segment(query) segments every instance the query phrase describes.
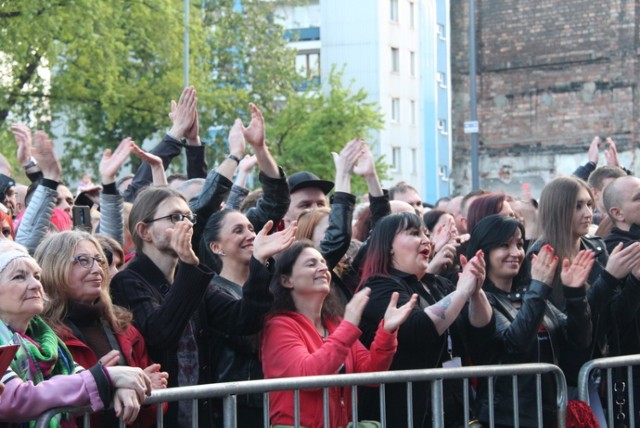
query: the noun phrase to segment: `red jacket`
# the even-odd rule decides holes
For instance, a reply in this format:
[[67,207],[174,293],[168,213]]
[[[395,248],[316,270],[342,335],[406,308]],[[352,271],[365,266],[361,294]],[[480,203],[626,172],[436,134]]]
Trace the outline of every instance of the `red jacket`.
[[[397,333],[386,333],[381,322],[369,351],[358,340],[362,332],[355,325],[343,320],[338,325],[329,322],[327,326],[330,334],[324,341],[308,318],[296,312],[286,312],[267,319],[263,332],[261,347],[262,362],[265,378],[271,378],[335,374],[340,372],[355,373],[387,370],[390,366],[397,347]],[[300,391],[300,425],[311,428],[323,428],[323,393],[322,389]],[[334,387],[329,390],[330,427],[337,428],[346,427],[351,418],[351,387]],[[270,393],[270,424],[294,425],[294,403],[292,391],[280,391]]]
[[[126,331],[119,333],[113,333],[118,342],[122,355],[128,366],[135,367],[145,368],[153,364],[147,353],[145,342],[143,337],[133,325],[129,325]],[[70,332],[63,340],[71,353],[75,362],[85,368],[89,368],[98,363],[98,359],[92,349]],[[149,405],[141,408],[139,415],[134,425],[145,428],[155,426],[156,405]],[[92,418],[91,426],[99,426],[99,415],[93,415]]]

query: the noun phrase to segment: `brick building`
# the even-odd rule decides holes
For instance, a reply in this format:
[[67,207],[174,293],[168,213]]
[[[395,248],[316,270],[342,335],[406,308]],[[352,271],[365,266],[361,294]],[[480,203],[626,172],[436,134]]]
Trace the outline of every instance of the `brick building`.
[[[588,0],[476,0],[478,119],[480,123],[480,187],[506,191],[517,196],[524,183],[528,184],[536,197],[545,182],[560,174],[569,175],[578,165],[587,162],[587,149],[594,135],[611,136],[615,140],[624,166],[638,172],[640,166],[635,161],[636,147],[639,141],[640,105],[638,86],[640,75],[640,1],[611,0],[599,2]],[[469,6],[467,0],[451,0],[452,117],[453,143],[452,193],[464,193],[470,189],[470,136],[463,134],[463,122],[469,118],[468,59],[468,32]],[[602,155],[599,164],[606,163]]]

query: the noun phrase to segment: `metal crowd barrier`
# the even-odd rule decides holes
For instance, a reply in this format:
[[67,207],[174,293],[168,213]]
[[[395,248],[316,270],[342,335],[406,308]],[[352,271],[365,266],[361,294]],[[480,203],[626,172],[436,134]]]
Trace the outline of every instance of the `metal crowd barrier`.
[[[607,412],[608,426],[613,427],[615,410],[614,405],[624,406],[624,403],[614,403],[613,392],[619,392],[619,388],[623,388],[621,392],[625,392],[628,405],[629,426],[636,427],[635,420],[633,384],[633,366],[640,366],[640,354],[633,355],[602,358],[589,361],[581,367],[578,378],[578,391],[579,399],[590,405],[589,394],[589,380],[593,370],[600,369],[606,370]],[[613,368],[626,367],[626,381],[621,384],[614,382]]]
[[[541,375],[548,373],[553,374],[555,380],[557,393],[556,397],[557,427],[562,428],[566,426],[567,386],[563,372],[557,366],[545,363],[500,365],[396,371],[284,378],[223,383],[173,388],[154,391],[152,395],[146,399],[145,404],[188,400],[192,400],[193,410],[193,427],[197,427],[198,413],[198,399],[223,397],[224,428],[235,428],[237,424],[236,417],[236,395],[264,393],[264,426],[269,427],[269,391],[294,390],[295,427],[300,427],[300,390],[316,388],[323,388],[324,394],[323,412],[324,426],[329,427],[329,387],[380,384],[381,424],[386,428],[385,413],[385,383],[406,383],[408,408],[407,427],[412,428],[412,382],[431,381],[432,426],[436,428],[444,427],[443,392],[443,380],[463,378],[465,419],[465,424],[469,425],[469,378],[488,378],[489,402],[493,402],[493,378],[499,376],[512,376],[514,388],[514,426],[519,427],[518,416],[517,377],[524,375],[536,375],[536,383],[538,426],[543,427],[542,406]],[[76,413],[87,412],[86,408],[80,409],[53,409],[43,414],[38,418],[36,428],[47,428],[50,420],[56,413],[72,410]],[[352,420],[358,421],[357,390],[355,386],[352,390]],[[162,428],[164,424],[162,418],[162,406],[158,406],[157,426]],[[490,426],[494,426],[494,408],[490,407]]]

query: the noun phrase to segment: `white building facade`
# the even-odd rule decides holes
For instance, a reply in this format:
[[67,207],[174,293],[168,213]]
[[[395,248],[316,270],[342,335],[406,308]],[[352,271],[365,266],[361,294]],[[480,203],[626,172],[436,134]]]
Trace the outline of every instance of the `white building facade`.
[[304,69],[309,78],[322,79],[330,74],[333,66],[343,69],[345,82],[353,82],[354,88],[365,88],[370,100],[378,104],[385,119],[384,128],[368,138],[377,155],[383,155],[390,166],[390,179],[383,184],[388,187],[399,181],[406,181],[417,189],[425,201],[432,202],[449,194],[449,175],[451,163],[451,109],[449,37],[449,0],[312,0],[306,6],[282,9],[282,23],[295,38],[291,44],[298,52],[296,64],[298,69]]

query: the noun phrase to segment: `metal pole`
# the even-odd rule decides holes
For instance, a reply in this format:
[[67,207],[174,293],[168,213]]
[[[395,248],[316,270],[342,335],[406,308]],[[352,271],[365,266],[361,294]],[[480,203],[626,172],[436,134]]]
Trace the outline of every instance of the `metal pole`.
[[184,0],[184,32],[183,41],[184,45],[183,50],[183,77],[184,87],[189,86],[189,5],[189,0]]
[[[184,24],[183,47],[183,87],[185,88],[189,86],[189,18],[189,14],[190,0],[184,0]],[[186,175],[187,169],[187,159],[186,148],[185,151],[182,155],[182,163],[183,171]]]
[[[469,0],[469,72],[470,94],[470,118],[472,122],[477,121],[476,80],[476,44],[475,21],[475,0]],[[479,180],[478,131],[471,133],[471,164],[472,186],[472,190],[476,190],[480,189]]]

